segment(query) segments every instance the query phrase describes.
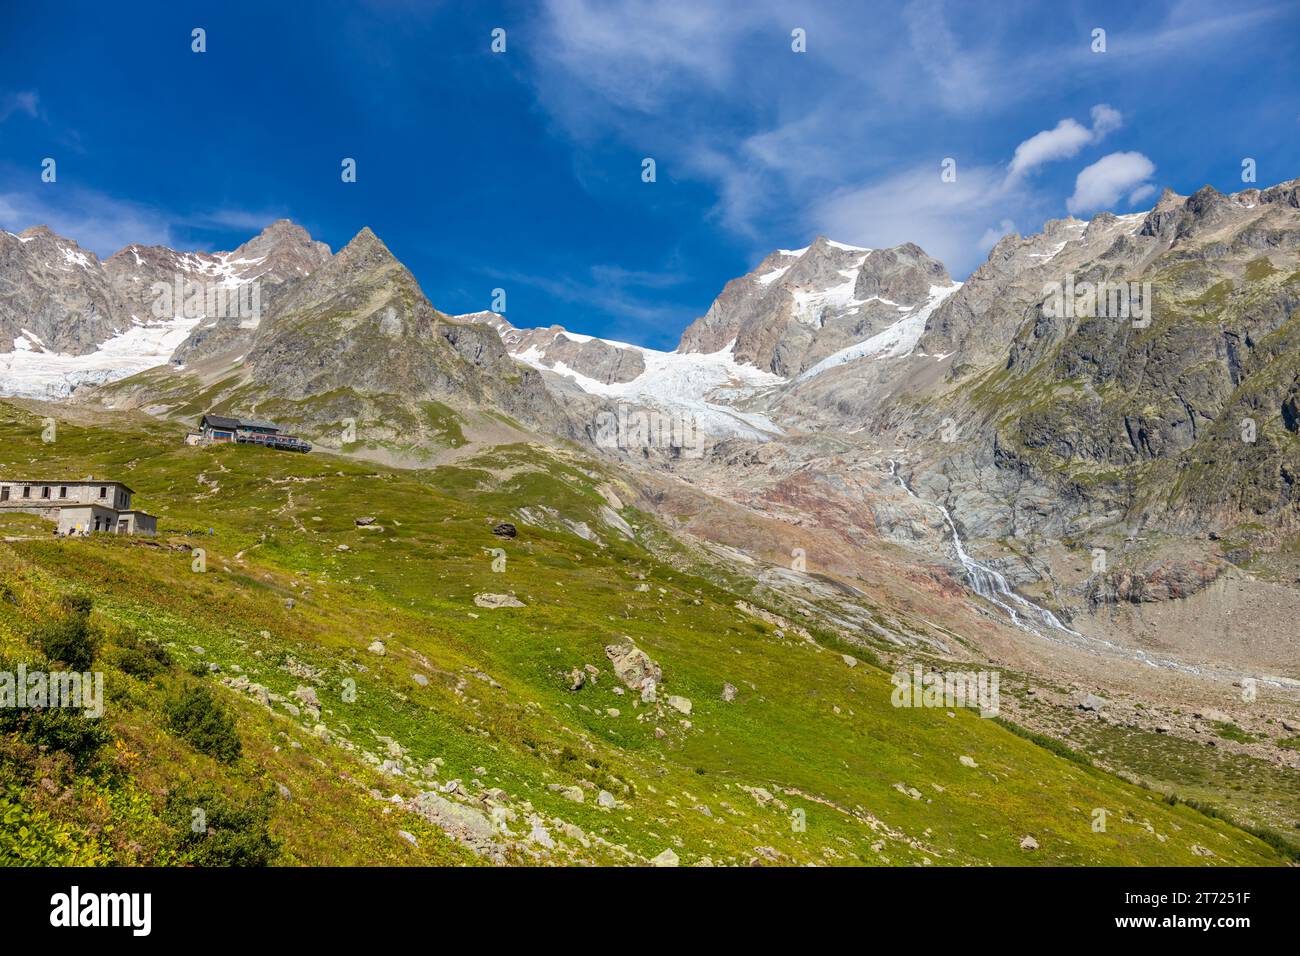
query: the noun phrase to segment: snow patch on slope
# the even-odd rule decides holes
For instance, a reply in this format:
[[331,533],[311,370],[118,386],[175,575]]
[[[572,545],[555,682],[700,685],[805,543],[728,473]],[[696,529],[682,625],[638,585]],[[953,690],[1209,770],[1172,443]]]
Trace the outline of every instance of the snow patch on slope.
[[165,363],[201,320],[178,317],[169,320],[145,324],[139,323],[101,344],[95,352],[84,355],[71,355],[45,351],[38,338],[26,329],[13,343],[15,352],[0,355],[0,395],[53,400],[69,396],[79,386],[109,383]]
[[795,382],[802,382],[834,367],[866,357],[896,357],[908,354],[914,350],[924,331],[928,319],[943,301],[961,287],[961,283],[955,283],[949,287],[931,286],[926,303],[880,332],[859,343],[849,346],[830,355],[798,376]]
[[827,311],[839,311],[862,305],[867,300],[856,300],[854,296],[858,274],[856,269],[847,269],[838,271],[846,282],[822,290],[806,291],[792,291],[793,303],[793,316],[798,322],[820,328],[824,323]]
[[[535,346],[514,355],[516,359],[537,369],[556,373],[568,379],[588,394],[691,416],[700,430],[714,437],[741,437],[766,440],[783,432],[765,415],[741,411],[722,403],[724,399],[743,398],[758,389],[784,384],[785,378],[750,365],[738,363],[732,353],[734,340],[716,353],[689,353],[665,352],[624,343],[608,342],[615,347],[635,350],[642,355],[646,370],[629,382],[607,384],[584,375],[559,361],[548,363],[544,349]],[[563,336],[589,341],[590,337],[580,337],[566,331]]]

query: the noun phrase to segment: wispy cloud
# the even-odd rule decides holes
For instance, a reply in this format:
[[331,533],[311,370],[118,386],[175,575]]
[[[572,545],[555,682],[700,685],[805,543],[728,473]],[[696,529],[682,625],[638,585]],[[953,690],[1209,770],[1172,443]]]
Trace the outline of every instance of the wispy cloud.
[[47,225],[55,232],[104,257],[132,243],[171,245],[177,240],[174,228],[168,217],[149,207],[111,197],[95,191],[60,183],[44,184],[38,182],[37,174],[30,174],[35,185],[29,191],[0,194],[0,220],[8,230],[15,232],[34,225]]
[[283,207],[257,210],[251,210],[226,207],[207,211],[203,211],[183,217],[182,222],[189,227],[199,229],[245,230],[252,233],[259,232],[272,222],[284,218],[290,218]]
[[[284,214],[277,211],[253,212],[230,208],[179,214],[111,196],[99,191],[61,182],[41,184],[38,173],[28,173],[33,185],[30,190],[0,193],[0,225],[14,233],[35,225],[47,225],[56,233],[72,240],[103,258],[131,244],[162,245],[184,250],[205,251],[213,249],[212,243],[196,237],[195,233],[218,231],[246,232],[250,237]],[[6,175],[9,182],[16,181],[17,175]]]
[[986,234],[994,223],[1011,224],[999,213],[1019,202],[998,166],[958,168],[956,181],[946,182],[941,177],[941,166],[937,161],[926,168],[914,168],[874,182],[837,191],[816,204],[810,211],[810,221],[817,232],[857,245],[876,248],[914,242],[960,275],[975,264],[982,247],[987,251]]
[[[683,283],[687,276],[674,271],[656,272],[628,270],[616,265],[598,264],[577,275],[537,275],[522,273],[508,273],[500,277],[505,284],[517,284],[538,289],[554,299],[586,310],[598,310],[616,318],[611,332],[616,339],[621,327],[627,336],[637,341],[654,340],[660,345],[670,347],[675,343],[676,330],[695,317],[694,306],[667,301],[663,292]],[[576,319],[566,319],[562,324],[580,332],[584,323],[579,315]],[[524,317],[523,324],[533,324],[537,318]]]
[[996,85],[1000,86],[997,65],[989,51],[973,49],[960,42],[948,23],[944,4],[939,0],[913,0],[905,6],[903,16],[906,23],[911,47],[917,62],[938,96],[939,101],[946,109],[955,110],[982,107],[987,101],[988,92]]
[[[706,3],[689,0],[549,0],[545,7],[535,73],[539,101],[571,136],[643,149],[680,180],[706,184],[716,193],[711,217],[759,254],[779,243],[804,242],[817,232],[866,246],[914,240],[959,273],[977,263],[1001,229],[1016,222],[1037,223],[1067,206],[1073,213],[1146,198],[1150,172],[1130,159],[1096,162],[1081,174],[1073,195],[1046,168],[1078,157],[1122,129],[1121,103],[1092,105],[1087,123],[1069,115],[1014,146],[1000,145],[988,133],[1032,113],[1031,100],[1069,95],[1083,77],[1165,73],[1191,51],[1233,54],[1243,33],[1266,26],[1286,10],[1278,4],[1226,11],[1204,0],[1178,0],[1120,21],[1110,12],[1107,54],[1091,53],[1089,23],[1079,19],[1074,30],[1044,31],[1023,6],[982,6],[978,15],[943,0],[912,0],[900,9],[812,2],[795,7],[770,0]],[[957,153],[963,164],[957,183],[941,183],[936,166],[941,156]],[[809,53],[802,57],[789,51],[789,30],[806,27]],[[1026,46],[1027,28],[1039,38]]]
[[3,122],[16,113],[22,113],[34,118],[39,117],[39,93],[35,90],[7,92],[0,97],[0,122]]

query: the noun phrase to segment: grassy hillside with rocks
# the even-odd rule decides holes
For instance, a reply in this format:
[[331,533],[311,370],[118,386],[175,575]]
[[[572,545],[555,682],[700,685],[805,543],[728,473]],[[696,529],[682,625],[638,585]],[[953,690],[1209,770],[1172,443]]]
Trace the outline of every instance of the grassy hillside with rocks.
[[[633,506],[615,474],[575,453],[527,444],[502,446],[438,469],[401,471],[328,454],[290,455],[243,447],[187,447],[178,426],[124,416],[98,424],[59,423],[56,442],[42,443],[40,418],[20,406],[0,403],[0,473],[7,477],[86,476],[125,480],[160,521],[158,538],[59,539],[38,519],[6,518],[0,548],[0,655],[7,669],[79,656],[103,673],[106,701],[102,719],[18,710],[0,716],[0,863],[169,864],[823,864],[1281,864],[1286,858],[1257,837],[1084,764],[969,709],[895,709],[888,674],[825,623],[761,604],[733,571],[703,563]],[[1094,809],[1108,810],[1106,831],[1093,831]],[[513,522],[517,537],[493,534],[498,523]]]

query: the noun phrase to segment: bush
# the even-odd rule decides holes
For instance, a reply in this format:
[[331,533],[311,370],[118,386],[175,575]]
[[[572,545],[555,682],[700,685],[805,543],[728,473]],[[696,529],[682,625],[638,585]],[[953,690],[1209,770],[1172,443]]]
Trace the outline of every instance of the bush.
[[62,603],[66,611],[70,616],[88,619],[93,606],[92,598],[84,594],[75,593],[63,596]]
[[185,740],[198,751],[207,754],[224,763],[232,763],[241,757],[241,744],[235,728],[235,720],[214,698],[210,690],[202,685],[192,685],[164,705],[164,715],[168,729],[177,736]]
[[269,790],[243,804],[235,803],[218,790],[191,785],[171,791],[166,800],[165,819],[174,832],[175,848],[185,861],[194,865],[211,867],[234,866],[249,867],[270,865],[279,854],[280,845],[269,833],[271,809],[275,799],[274,792]]
[[1231,722],[1213,722],[1216,733],[1219,737],[1241,743],[1249,743],[1255,741],[1255,736],[1247,732],[1237,725]]
[[68,754],[76,770],[83,771],[92,763],[101,746],[112,740],[112,733],[100,720],[86,717],[79,711],[60,708],[42,709],[0,708],[0,734],[17,734],[20,739],[31,746]]
[[91,600],[83,595],[74,595],[63,598],[64,616],[38,624],[30,640],[51,662],[58,662],[73,670],[82,671],[88,670],[94,660],[95,648],[89,621]]
[[172,664],[172,658],[165,648],[154,640],[143,640],[133,635],[128,635],[119,641],[119,647],[114,656],[114,661],[121,670],[129,675],[148,680]]

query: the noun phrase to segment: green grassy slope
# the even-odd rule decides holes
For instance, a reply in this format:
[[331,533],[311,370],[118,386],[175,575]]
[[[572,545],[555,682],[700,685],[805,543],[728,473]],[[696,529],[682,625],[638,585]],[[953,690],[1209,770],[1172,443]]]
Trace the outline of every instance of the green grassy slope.
[[[740,611],[722,576],[673,546],[649,516],[622,509],[637,538],[628,540],[602,518],[602,466],[528,445],[500,448],[462,467],[403,472],[339,457],[183,446],[178,428],[160,424],[60,425],[57,443],[42,444],[38,418],[0,403],[0,475],[91,474],[128,481],[140,506],[161,515],[159,539],[61,539],[21,519],[0,529],[0,659],[35,661],[32,628],[58,615],[62,595],[87,593],[109,701],[102,723],[112,735],[82,768],[21,729],[6,734],[0,754],[0,862],[210,863],[187,835],[178,808],[219,805],[221,793],[241,808],[270,793],[266,825],[279,863],[644,862],[671,848],[683,863],[914,864],[1280,864],[1277,851],[1240,830],[1050,752],[969,710],[892,708],[888,675],[865,661],[852,669],[811,621],[822,648]],[[234,720],[243,755],[223,764],[167,729],[166,704],[193,686],[208,686]],[[463,806],[500,813],[499,852],[479,857],[414,810],[413,796],[436,786]],[[658,705],[620,693],[604,647],[629,637],[664,668]],[[525,607],[482,609],[472,599],[481,593],[513,593]],[[145,673],[132,655],[157,647],[168,661]],[[573,691],[569,672],[588,664],[600,674]],[[271,705],[222,680],[264,685]],[[513,541],[490,534],[501,519],[520,525]],[[692,701],[690,717],[662,704],[669,694]],[[1106,832],[1091,829],[1096,807],[1109,811]],[[206,551],[206,573],[191,570],[195,546]],[[505,550],[505,571],[493,571],[493,549]],[[565,519],[599,537],[591,542],[564,525]],[[724,682],[738,688],[734,702],[720,699]],[[601,789],[615,797],[615,808],[597,804]],[[303,701],[315,693],[319,718]]]

